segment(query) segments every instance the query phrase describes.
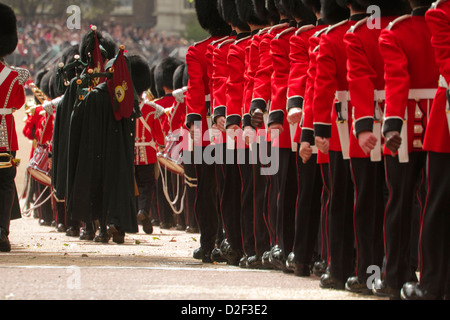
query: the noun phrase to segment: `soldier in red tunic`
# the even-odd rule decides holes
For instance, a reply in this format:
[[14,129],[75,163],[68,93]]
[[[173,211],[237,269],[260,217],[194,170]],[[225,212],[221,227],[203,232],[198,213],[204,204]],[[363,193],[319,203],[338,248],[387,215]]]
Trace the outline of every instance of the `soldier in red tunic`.
[[[315,143],[320,151],[329,155],[331,190],[331,194],[329,218],[329,257],[328,272],[321,276],[320,287],[325,288],[344,289],[344,284],[353,271],[353,250],[354,246],[353,223],[353,197],[354,193],[350,170],[348,146],[350,142],[351,104],[348,98],[347,65],[347,56],[343,39],[346,32],[360,20],[366,16],[366,8],[352,2],[349,6],[350,18],[331,26],[321,35],[318,52],[313,103]],[[332,7],[336,6],[336,1],[325,1],[322,5],[323,18],[326,22],[327,14],[332,14]],[[338,132],[337,120],[343,123],[342,131]],[[339,114],[334,107],[336,99],[336,106],[342,107]],[[342,7],[347,7],[347,3],[337,2]]]
[[450,51],[450,2],[446,0],[441,0],[434,3],[425,16],[426,21],[432,36],[431,42],[435,50],[436,59],[440,74],[439,87],[431,110],[423,148],[428,152],[428,191],[422,223],[421,244],[421,254],[420,283],[406,283],[401,290],[401,297],[408,300],[431,299],[450,299],[450,286],[449,267],[450,263],[449,232],[450,228],[449,219],[450,204],[449,199],[450,150],[450,97],[449,93],[450,73],[449,55]]
[[137,201],[137,207],[138,211],[137,215],[138,221],[142,222],[143,230],[147,235],[153,233],[153,226],[149,214],[152,202],[156,200],[156,193],[155,167],[157,160],[157,155],[158,147],[164,147],[164,134],[162,130],[161,124],[158,118],[164,112],[163,109],[145,99],[144,92],[150,88],[151,84],[151,75],[149,66],[141,56],[131,56],[129,62],[137,66],[132,71],[132,77],[136,79],[135,83],[135,88],[138,95],[142,117],[136,120],[135,143],[135,161],[134,159],[136,183],[139,191],[139,195]]
[[201,27],[209,32],[210,37],[191,46],[186,56],[186,61],[189,78],[186,95],[187,114],[186,119],[186,126],[190,131],[191,137],[194,141],[194,152],[185,151],[184,160],[190,159],[195,165],[198,182],[197,189],[197,196],[195,204],[195,210],[201,235],[199,248],[194,251],[194,258],[198,258],[205,262],[212,262],[211,253],[215,246],[218,230],[219,214],[216,207],[217,195],[217,189],[214,164],[208,164],[194,155],[202,155],[204,148],[210,144],[208,118],[210,111],[210,79],[208,75],[209,64],[206,58],[206,52],[209,44],[213,41],[223,38],[231,33],[231,28],[220,16],[217,9],[217,2],[208,0],[198,1],[195,4],[198,19]]
[[[372,288],[366,284],[368,277],[372,274],[367,272],[369,266],[377,266],[381,269],[384,255],[383,238],[384,192],[385,183],[381,144],[381,123],[384,106],[384,63],[378,48],[378,40],[380,32],[393,20],[407,12],[404,0],[395,1],[391,0],[372,1],[358,0],[361,5],[365,6],[376,5],[381,11],[381,16],[377,15],[363,19],[350,29],[344,37],[347,52],[349,93],[353,107],[353,133],[357,138],[360,146],[352,144],[351,148],[360,148],[364,151],[364,155],[358,154],[350,159],[355,192],[354,222],[356,249],[356,275],[348,279],[346,283],[346,289],[353,292],[365,294],[372,294]],[[376,28],[373,23],[377,23]]]
[[[312,66],[311,57],[313,53],[310,44],[312,38],[327,26],[321,18],[321,5],[320,0],[302,2],[315,13],[317,20],[316,24],[305,25],[297,30],[290,40],[291,45],[290,52],[290,69],[287,98],[287,115],[286,119],[291,125],[295,125],[296,130],[294,140],[299,150],[297,157],[297,173],[299,193],[297,203],[295,222],[295,234],[293,248],[288,257],[287,263],[289,268],[293,269],[296,276],[309,276],[315,254],[326,261],[326,239],[321,239],[317,242],[322,211],[325,212],[323,204],[327,203],[326,189],[323,185],[323,174],[327,175],[328,169],[318,163],[317,150],[314,146],[314,140],[313,129],[308,131],[306,127],[304,138],[308,137],[307,132],[312,133],[308,136],[312,139],[301,141],[303,127],[306,123],[305,118],[311,119],[309,128],[313,128],[310,104],[306,98],[307,91],[311,92],[309,77]],[[311,150],[310,155],[306,149]],[[325,231],[320,233],[325,236]],[[317,253],[313,253],[317,247]],[[301,153],[302,149],[305,153]]]
[[416,274],[418,250],[419,224],[423,211],[423,199],[419,198],[421,212],[414,211],[414,202],[419,193],[426,169],[426,153],[423,148],[423,139],[426,132],[429,115],[438,84],[439,72],[435,59],[435,54],[431,42],[431,35],[425,20],[425,13],[431,4],[422,7],[422,1],[409,1],[413,9],[411,13],[395,20],[380,34],[379,45],[385,65],[386,100],[383,133],[386,140],[385,149],[385,161],[386,181],[389,192],[389,197],[385,212],[384,228],[385,246],[385,270],[383,279],[376,280],[373,293],[399,299],[400,291],[404,283],[417,280]]
[[19,149],[13,111],[22,108],[25,102],[25,96],[24,85],[29,77],[29,73],[24,70],[16,71],[7,64],[4,59],[9,55],[13,53],[18,43],[17,30],[17,20],[14,12],[8,5],[0,4],[0,15],[2,18],[0,22],[0,41],[2,44],[0,48],[0,157],[0,235],[0,252],[8,252],[12,249],[8,238],[11,219],[21,218],[13,210],[14,204],[18,199],[17,192],[14,179],[15,179],[17,170],[14,161],[16,153]]

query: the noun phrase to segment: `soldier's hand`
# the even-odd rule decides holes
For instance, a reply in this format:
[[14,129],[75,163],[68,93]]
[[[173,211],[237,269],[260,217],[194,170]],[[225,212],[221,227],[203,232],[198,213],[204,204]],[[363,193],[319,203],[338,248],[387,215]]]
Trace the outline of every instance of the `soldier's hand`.
[[302,142],[300,148],[299,155],[302,159],[304,164],[306,164],[310,159],[312,155],[313,151],[312,147],[311,147],[310,143],[306,142]]
[[298,108],[292,108],[289,112],[287,117],[287,121],[292,125],[299,123],[300,123],[302,116],[302,109]]
[[202,134],[200,128],[197,126],[193,124],[192,124],[189,129],[192,140],[197,143],[201,142],[202,138]]
[[255,142],[256,133],[255,129],[254,129],[250,126],[246,126],[243,133],[244,139],[247,146]]
[[256,128],[260,128],[263,126],[264,122],[264,114],[262,111],[258,110],[257,110],[252,114],[251,119],[251,125]]
[[400,147],[401,143],[402,143],[402,139],[399,132],[395,131],[390,131],[385,134],[385,145],[391,152],[394,157],[396,153]]
[[328,154],[329,152],[329,138],[317,137],[315,137],[315,144],[320,151],[324,154]]
[[226,131],[225,127],[226,123],[226,118],[224,116],[220,116],[216,118],[217,129],[220,130],[220,131],[225,133]]
[[369,154],[375,147],[378,141],[378,140],[372,132],[368,131],[365,131],[358,134],[358,138],[359,144],[361,148],[364,152],[365,154]]
[[283,125],[279,123],[273,123],[269,125],[268,132],[270,138],[272,139],[276,139],[284,130]]

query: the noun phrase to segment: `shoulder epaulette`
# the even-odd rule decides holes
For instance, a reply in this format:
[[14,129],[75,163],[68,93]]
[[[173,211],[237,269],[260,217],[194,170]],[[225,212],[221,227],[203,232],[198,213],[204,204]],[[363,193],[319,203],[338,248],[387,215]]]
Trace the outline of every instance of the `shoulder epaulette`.
[[247,40],[251,38],[250,34],[249,36],[247,36],[238,40],[235,41],[235,44],[237,44],[244,40]]
[[357,23],[349,28],[348,33],[352,33],[357,29],[362,26],[365,25],[370,18],[371,17],[367,17],[363,19],[358,21]]
[[332,25],[327,28],[326,29],[325,35],[326,34],[327,34],[332,31],[341,26],[347,24],[349,20],[347,19],[345,20],[344,20],[336,24]]
[[290,27],[286,29],[285,29],[279,33],[277,34],[275,38],[277,39],[284,35],[293,31],[297,28],[294,27]]
[[211,38],[206,38],[208,39],[205,39],[201,41],[197,42],[192,45],[192,46],[196,47],[195,46],[199,45],[208,41],[211,41]]
[[218,44],[217,48],[222,48],[222,46],[224,46],[228,44],[232,43],[236,40],[232,38],[229,39],[224,41],[222,41],[222,42]]
[[300,35],[302,33],[312,29],[316,26],[312,25],[306,25],[304,26],[303,26],[296,31],[295,35]]
[[435,9],[433,10],[437,9],[438,6],[448,1],[449,0],[439,0],[433,3],[432,4],[431,9]]
[[394,26],[395,25],[397,25],[402,22],[412,17],[410,14],[406,14],[406,15],[401,16],[389,23],[389,24],[386,28],[387,30],[391,30]]
[[269,31],[268,29],[268,33],[271,33],[283,27],[287,27],[290,25],[287,23],[282,23],[284,24],[279,24],[271,27]]
[[327,28],[324,28],[316,32],[313,36],[315,38],[321,35],[321,34],[326,32],[327,30]]
[[224,41],[230,37],[228,36],[226,36],[222,38],[214,41],[209,44],[213,46],[214,46],[219,43]]

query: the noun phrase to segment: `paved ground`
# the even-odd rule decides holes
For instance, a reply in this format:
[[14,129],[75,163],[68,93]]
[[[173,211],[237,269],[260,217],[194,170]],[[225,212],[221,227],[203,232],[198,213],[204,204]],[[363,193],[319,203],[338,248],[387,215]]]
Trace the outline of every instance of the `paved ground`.
[[[318,277],[301,278],[275,271],[248,270],[223,264],[202,264],[192,258],[192,253],[199,245],[199,234],[190,234],[183,231],[155,229],[153,235],[146,235],[141,231],[137,234],[127,234],[124,245],[118,245],[113,243],[105,244],[83,241],[56,232],[55,228],[39,226],[37,220],[30,217],[12,221],[10,238],[12,245],[11,253],[0,253],[0,300],[156,300],[183,301],[176,312],[182,313],[188,305],[187,301],[203,301],[207,300],[224,301],[243,301],[258,300],[262,301],[335,300],[380,300],[372,296],[362,297],[348,292],[319,289]],[[31,145],[22,138],[22,120],[25,116],[22,110],[15,114],[21,144],[19,156],[23,161],[16,180],[19,192],[23,188],[24,174],[29,156]],[[190,310],[191,314],[196,310]]]

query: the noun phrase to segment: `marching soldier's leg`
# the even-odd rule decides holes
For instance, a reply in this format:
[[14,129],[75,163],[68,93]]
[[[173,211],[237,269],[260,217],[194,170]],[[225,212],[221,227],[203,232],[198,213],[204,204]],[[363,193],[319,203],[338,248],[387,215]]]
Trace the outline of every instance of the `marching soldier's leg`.
[[313,155],[305,165],[297,153],[298,181],[299,193],[298,197],[295,222],[295,239],[293,248],[294,260],[293,269],[296,276],[310,276],[310,273],[314,250],[317,240],[320,225],[321,205],[321,200],[323,185],[321,175],[320,166],[317,162],[317,155]]
[[15,195],[14,193],[15,191],[14,181],[16,174],[16,167],[0,169],[0,231],[0,252],[8,252],[12,249],[8,238],[10,225],[11,213]]

